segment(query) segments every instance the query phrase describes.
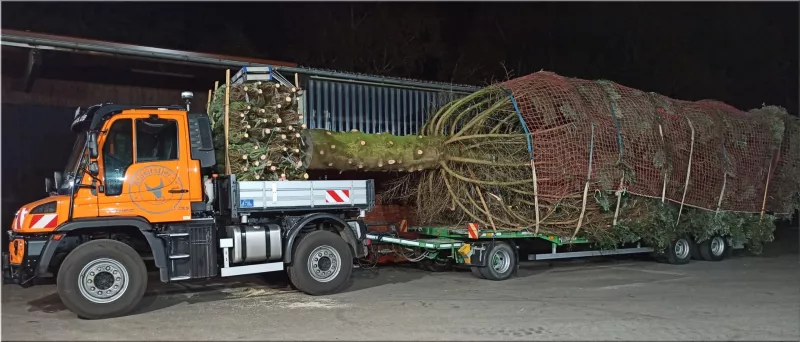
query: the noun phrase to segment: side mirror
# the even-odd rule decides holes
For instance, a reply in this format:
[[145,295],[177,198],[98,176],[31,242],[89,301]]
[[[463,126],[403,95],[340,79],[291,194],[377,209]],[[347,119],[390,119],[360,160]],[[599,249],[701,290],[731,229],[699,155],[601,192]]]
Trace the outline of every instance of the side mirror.
[[54,171],[53,184],[56,189],[57,189],[61,187],[63,179],[63,176],[61,172],[56,171],[55,173]]
[[53,183],[51,179],[49,178],[45,178],[45,190],[47,194],[50,194],[53,190]]
[[96,177],[99,173],[99,168],[97,162],[93,161],[88,164],[88,171],[91,176]]
[[96,159],[99,155],[97,139],[97,133],[93,132],[87,133],[88,135],[87,144],[89,152],[89,157],[92,159]]

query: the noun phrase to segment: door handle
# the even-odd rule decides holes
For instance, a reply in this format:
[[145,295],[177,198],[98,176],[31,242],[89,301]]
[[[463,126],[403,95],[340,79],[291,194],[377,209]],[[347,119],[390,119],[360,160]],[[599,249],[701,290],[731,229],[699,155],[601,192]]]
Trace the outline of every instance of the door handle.
[[167,191],[170,193],[186,193],[190,192],[186,189],[171,189]]

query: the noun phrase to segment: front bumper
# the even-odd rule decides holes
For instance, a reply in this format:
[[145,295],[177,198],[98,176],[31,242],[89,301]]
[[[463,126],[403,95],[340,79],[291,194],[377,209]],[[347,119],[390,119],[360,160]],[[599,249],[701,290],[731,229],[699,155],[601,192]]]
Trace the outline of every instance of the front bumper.
[[12,243],[16,240],[22,240],[24,245],[24,249],[21,263],[17,264],[11,263],[11,256],[9,252],[2,252],[3,282],[17,284],[24,287],[33,286],[33,280],[39,275],[37,271],[42,254],[49,240],[47,236],[39,236],[17,235],[12,234],[9,239]]

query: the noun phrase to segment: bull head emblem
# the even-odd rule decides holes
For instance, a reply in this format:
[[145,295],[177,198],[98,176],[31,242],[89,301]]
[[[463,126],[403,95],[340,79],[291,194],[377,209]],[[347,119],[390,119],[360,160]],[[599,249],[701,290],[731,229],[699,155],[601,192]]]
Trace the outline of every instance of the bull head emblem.
[[161,199],[162,197],[162,190],[164,186],[163,181],[163,179],[161,179],[159,185],[153,188],[149,187],[145,182],[145,185],[146,189],[152,193],[155,197],[157,199]]

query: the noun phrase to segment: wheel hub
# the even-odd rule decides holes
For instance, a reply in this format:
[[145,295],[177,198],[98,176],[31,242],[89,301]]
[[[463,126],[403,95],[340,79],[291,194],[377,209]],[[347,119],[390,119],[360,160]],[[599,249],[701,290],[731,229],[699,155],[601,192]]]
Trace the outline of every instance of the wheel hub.
[[711,251],[714,256],[717,256],[722,255],[725,249],[725,244],[724,240],[720,237],[714,237],[711,241]]
[[505,273],[509,269],[511,262],[511,257],[506,250],[498,250],[494,255],[492,259],[492,267],[496,272],[501,273]]
[[676,241],[674,249],[675,254],[679,259],[683,259],[687,257],[690,251],[689,248],[689,243],[685,239],[681,239],[677,241]]
[[316,281],[323,282],[328,282],[334,279],[338,275],[341,270],[341,258],[338,252],[333,248],[329,246],[319,246],[312,251],[309,257],[308,263],[308,270],[310,274]]
[[126,292],[128,285],[128,273],[125,267],[119,262],[115,260],[106,258],[101,258],[88,263],[84,266],[79,275],[78,282],[78,288],[82,295],[87,299],[95,303],[110,303],[120,298]]

